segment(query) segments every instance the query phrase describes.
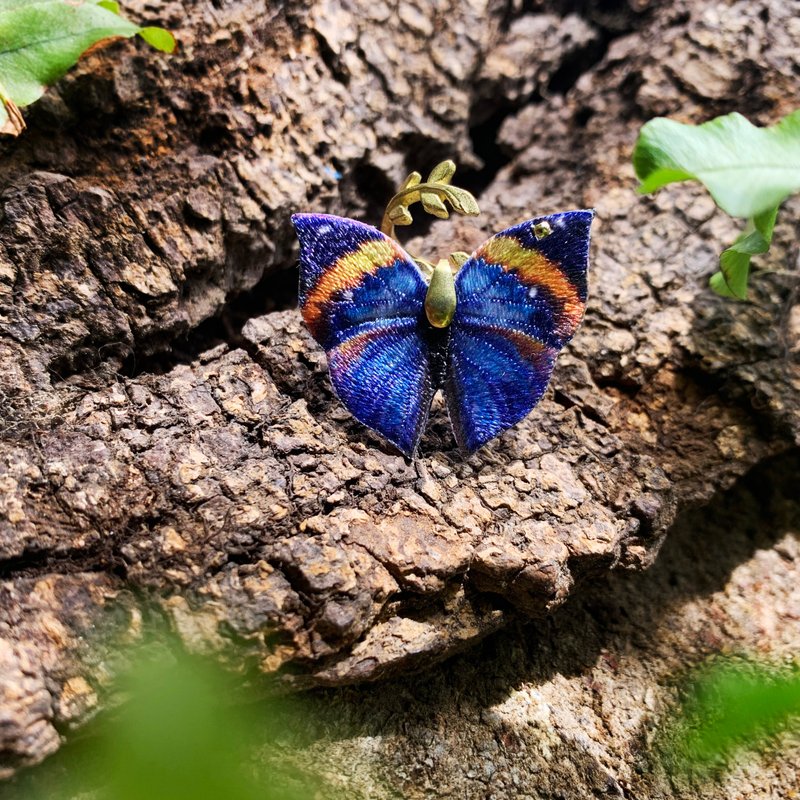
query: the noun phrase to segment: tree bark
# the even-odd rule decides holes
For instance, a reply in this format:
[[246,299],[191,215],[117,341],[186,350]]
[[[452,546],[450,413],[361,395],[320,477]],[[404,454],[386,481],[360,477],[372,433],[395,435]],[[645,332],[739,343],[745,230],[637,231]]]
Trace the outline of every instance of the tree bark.
[[[162,613],[190,648],[214,653],[235,665],[250,661],[296,685],[337,685],[369,680],[429,665],[519,618],[541,618],[612,571],[650,567],[677,513],[703,504],[757,464],[800,443],[797,202],[788,202],[746,304],[719,299],[706,287],[719,253],[738,231],[699,187],[680,185],[645,199],[635,194],[629,154],[640,124],[656,114],[698,122],[733,108],[766,125],[791,110],[800,82],[792,66],[799,39],[791,9],[776,0],[723,5],[712,2],[619,3],[603,13],[584,3],[404,3],[399,10],[379,1],[263,4],[130,4],[143,19],[175,29],[182,47],[169,59],[124,42],[89,57],[27,114],[29,129],[18,141],[4,141],[0,178],[0,491],[0,756],[8,773],[55,750],[63,730],[86,719],[102,701],[109,676],[101,655],[140,635],[142,613]],[[410,463],[351,419],[332,395],[323,355],[292,308],[296,252],[288,217],[295,211],[326,211],[378,223],[383,204],[408,170],[428,168],[443,157],[454,157],[485,215],[437,224],[407,244],[417,254],[470,250],[498,229],[536,214],[579,207],[596,208],[587,319],[557,367],[551,390],[530,417],[467,460],[458,455],[441,405],[436,405],[418,458]]]

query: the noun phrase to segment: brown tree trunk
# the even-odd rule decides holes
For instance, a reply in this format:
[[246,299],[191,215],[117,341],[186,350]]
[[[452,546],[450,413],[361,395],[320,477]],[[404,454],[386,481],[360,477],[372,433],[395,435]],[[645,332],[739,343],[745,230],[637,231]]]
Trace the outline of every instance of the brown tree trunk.
[[[260,665],[299,684],[341,685],[421,668],[518,619],[543,616],[618,568],[651,566],[676,514],[706,503],[759,463],[800,442],[797,202],[787,204],[746,304],[719,299],[706,286],[719,252],[738,232],[699,186],[677,185],[651,198],[637,197],[629,156],[640,124],[658,114],[696,122],[734,109],[767,124],[793,109],[800,85],[795,65],[799,34],[791,5],[771,0],[732,4],[711,2],[575,2],[332,2],[265,4],[241,3],[131,3],[133,11],[178,33],[180,51],[168,59],[128,41],[92,55],[27,112],[28,132],[0,149],[0,772],[39,760],[57,747],[64,728],[81,722],[101,703],[108,676],[98,655],[138,636],[142,611],[158,608],[189,647]],[[436,223],[408,247],[424,255],[471,249],[493,232],[540,212],[596,207],[589,310],[582,328],[559,362],[551,390],[529,418],[467,460],[459,455],[440,406],[412,464],[352,420],[332,395],[322,354],[293,309],[296,249],[288,218],[296,210],[331,212],[376,223],[392,188],[411,169],[425,170],[445,156],[458,162],[460,183],[477,193],[484,216]],[[585,622],[577,612],[560,623],[574,637]],[[608,751],[625,738],[611,730]]]

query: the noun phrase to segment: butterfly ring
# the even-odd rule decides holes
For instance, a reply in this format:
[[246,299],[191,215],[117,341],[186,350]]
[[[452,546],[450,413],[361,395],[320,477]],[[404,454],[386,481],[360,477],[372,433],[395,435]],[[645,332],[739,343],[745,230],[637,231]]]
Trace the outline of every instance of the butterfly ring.
[[469,454],[528,415],[543,396],[560,350],[570,341],[582,319],[586,306],[591,210],[568,211],[525,221],[492,236],[471,255],[456,254],[433,265],[410,256],[393,237],[394,224],[410,224],[409,203],[418,201],[435,216],[448,216],[443,198],[461,213],[477,214],[477,205],[469,193],[448,184],[456,168],[450,160],[437,166],[424,184],[417,173],[412,173],[390,203],[381,230],[355,220],[324,214],[296,214],[292,218],[300,243],[299,309],[312,336],[326,351],[334,391],[355,418],[384,437],[408,457],[413,457],[426,424],[434,394],[442,390],[457,443]]

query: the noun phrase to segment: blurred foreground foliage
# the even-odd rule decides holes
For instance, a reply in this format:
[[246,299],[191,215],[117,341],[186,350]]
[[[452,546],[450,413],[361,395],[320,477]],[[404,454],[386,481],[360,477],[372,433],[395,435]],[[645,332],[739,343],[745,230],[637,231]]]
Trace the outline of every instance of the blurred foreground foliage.
[[179,800],[303,800],[344,797],[336,788],[324,785],[322,779],[294,764],[293,754],[303,746],[297,735],[311,719],[308,701],[275,697],[247,704],[245,691],[253,691],[253,681],[239,674],[229,674],[205,659],[145,649],[135,652],[134,665],[116,687],[122,702],[116,710],[107,713],[46,763],[21,774],[14,782],[0,788],[0,796],[9,800]]
[[689,677],[684,700],[661,730],[660,752],[662,764],[668,773],[705,779],[716,776],[753,750],[781,743],[775,740],[784,735],[800,731],[800,663],[778,666],[753,660],[725,658],[703,666]]

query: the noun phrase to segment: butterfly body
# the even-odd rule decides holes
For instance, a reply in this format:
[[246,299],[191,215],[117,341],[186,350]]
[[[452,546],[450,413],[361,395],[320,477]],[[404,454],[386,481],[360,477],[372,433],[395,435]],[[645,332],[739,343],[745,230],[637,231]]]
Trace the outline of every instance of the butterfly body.
[[527,415],[545,392],[559,350],[571,339],[582,317],[586,301],[590,211],[575,211],[524,222],[490,238],[465,262],[454,279],[447,262],[439,262],[429,282],[399,244],[368,224],[329,215],[299,214],[292,218],[301,243],[300,308],[311,334],[326,350],[334,390],[357,420],[380,433],[408,456],[413,455],[426,423],[433,395],[440,389],[444,394],[457,442],[470,453]]
[[434,267],[425,297],[425,310],[427,319],[432,326],[438,328],[446,328],[451,324],[457,305],[457,298],[452,270],[448,261],[443,259]]
[[423,324],[424,336],[428,347],[431,384],[434,392],[444,388],[447,377],[448,357],[450,342],[450,332],[449,327],[435,327],[426,319],[427,325]]

